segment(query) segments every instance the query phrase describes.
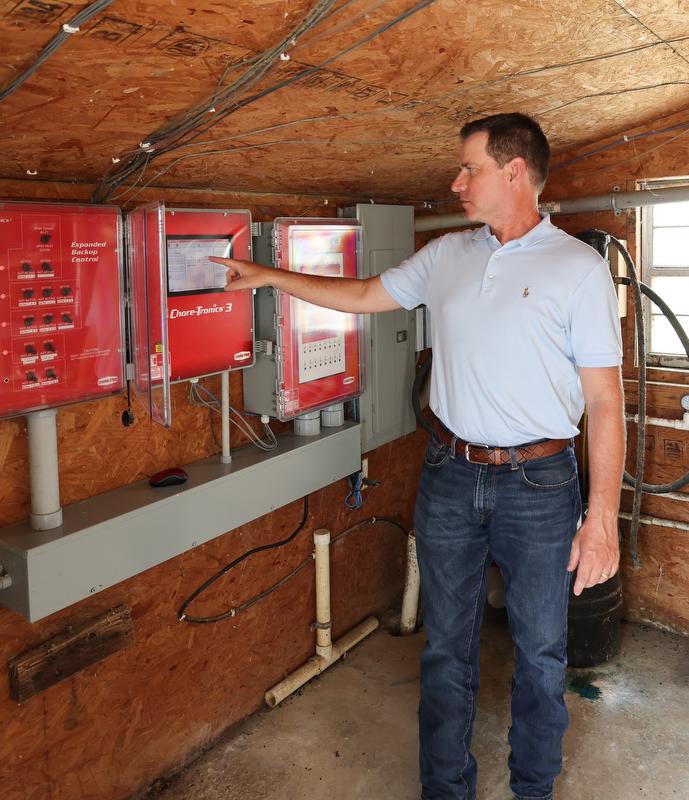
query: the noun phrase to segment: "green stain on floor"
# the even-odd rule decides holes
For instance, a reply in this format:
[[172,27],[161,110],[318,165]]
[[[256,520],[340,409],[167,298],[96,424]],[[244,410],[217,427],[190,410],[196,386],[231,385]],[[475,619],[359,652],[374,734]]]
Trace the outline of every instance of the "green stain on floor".
[[592,682],[599,676],[594,672],[569,672],[567,679],[566,687],[568,691],[576,693],[581,697],[588,700],[595,701],[601,697],[602,691]]

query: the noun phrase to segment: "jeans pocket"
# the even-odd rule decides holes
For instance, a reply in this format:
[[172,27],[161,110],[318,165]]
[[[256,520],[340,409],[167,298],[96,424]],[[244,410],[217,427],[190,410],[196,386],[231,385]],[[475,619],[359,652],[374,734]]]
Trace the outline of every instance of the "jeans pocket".
[[425,453],[424,460],[425,465],[431,468],[439,468],[446,462],[450,453],[450,449],[448,445],[441,442],[433,435],[429,442]]
[[524,463],[520,467],[521,480],[528,486],[535,489],[561,489],[576,480],[577,476],[576,460],[572,451],[568,448],[561,453]]

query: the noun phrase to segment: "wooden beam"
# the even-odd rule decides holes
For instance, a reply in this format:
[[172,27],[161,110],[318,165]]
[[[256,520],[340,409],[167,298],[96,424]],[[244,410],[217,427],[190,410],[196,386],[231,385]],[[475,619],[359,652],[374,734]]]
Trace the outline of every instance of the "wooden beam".
[[10,693],[10,698],[18,703],[22,702],[91,665],[122,649],[129,647],[133,642],[133,625],[129,608],[123,604],[101,616],[77,627],[69,626],[66,630],[40,645],[10,660],[8,664]]

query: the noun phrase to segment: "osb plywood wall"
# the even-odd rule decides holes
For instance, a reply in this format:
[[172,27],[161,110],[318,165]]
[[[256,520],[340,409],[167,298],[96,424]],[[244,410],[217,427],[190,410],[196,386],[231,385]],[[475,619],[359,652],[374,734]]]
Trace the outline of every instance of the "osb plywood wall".
[[[6,672],[0,675],[0,705],[6,733],[0,745],[0,775],[7,800],[94,798],[100,800],[123,798],[175,767],[217,737],[223,729],[260,706],[264,690],[306,659],[313,649],[313,579],[308,571],[243,615],[220,626],[191,627],[177,623],[175,611],[186,595],[219,566],[252,546],[284,538],[301,517],[301,504],[288,506],[32,626],[10,612],[0,610],[0,650],[4,661],[75,623],[123,602],[132,608],[136,644],[18,706],[8,699]],[[127,430],[120,425],[123,397],[63,408],[59,414],[62,502],[69,503],[143,477],[158,469],[204,457],[216,451],[205,412],[188,406],[183,388],[174,390],[175,428],[169,433],[147,422],[141,406],[135,399],[136,424]],[[308,528],[289,550],[264,553],[200,601],[199,612],[212,614],[251,595],[290,570],[309,552],[312,529],[325,525],[335,532],[370,514],[393,515],[409,525],[424,435],[418,434],[373,452],[369,469],[383,484],[368,495],[363,511],[353,514],[344,510],[342,482],[312,496]],[[395,599],[401,587],[403,543],[395,529],[368,528],[343,540],[333,554],[333,615],[336,636],[371,611],[379,611]],[[688,631],[689,619],[685,597],[689,579],[687,535],[671,529],[642,526],[640,540],[641,571],[631,570],[626,548],[623,572],[627,617]],[[631,189],[637,179],[689,173],[682,139],[670,142],[674,133],[641,139],[652,154],[631,158],[626,143],[554,172],[546,196],[551,199],[606,192],[616,185]],[[24,420],[0,422],[1,524],[25,517],[28,511],[28,477]],[[647,480],[664,481],[689,468],[689,437],[683,432],[653,429]],[[685,390],[685,376],[652,371],[649,413],[678,417],[678,398]],[[85,200],[91,187],[3,182],[0,191],[5,198]],[[572,233],[595,224],[635,243],[636,217],[632,212],[621,215],[599,214],[555,218],[557,223]],[[323,203],[308,197],[276,198],[255,197],[254,217],[263,220],[284,213],[323,214]],[[161,196],[170,203],[246,207],[246,197],[171,191],[145,194],[143,199]],[[662,498],[644,497],[644,513],[689,522],[689,506]],[[625,327],[628,408],[636,405],[629,325]],[[241,405],[240,376],[232,378],[232,397]],[[681,116],[657,122],[652,129],[680,124]],[[585,148],[566,155],[571,159],[589,151]],[[629,493],[623,494],[623,507],[630,508]]]
[[[99,181],[108,173],[101,197],[131,197],[152,179],[157,185],[273,191],[345,192],[351,197],[429,200],[447,197],[447,174],[455,165],[458,124],[478,115],[518,109],[539,116],[557,152],[689,105],[689,20],[684,3],[673,0],[568,0],[566,7],[550,0],[385,0],[334,0],[312,29],[290,38],[317,0],[230,0],[176,0],[169,2],[118,0],[86,23],[29,80],[3,102],[0,178],[21,178],[29,171],[39,179]],[[18,76],[51,38],[85,4],[63,0],[0,0],[0,37],[3,43],[0,88]],[[116,181],[137,151],[171,121],[179,122],[193,109],[200,109],[200,135],[175,139],[172,150],[163,136],[130,176],[131,190]],[[269,68],[256,82],[233,93],[228,105],[220,96],[239,79],[248,81],[258,60],[284,39],[284,54],[273,54]]]
[[[572,198],[610,193],[617,187],[622,191],[634,191],[638,181],[669,177],[689,176],[689,112],[655,120],[652,125],[623,129],[620,134],[590,146],[571,151],[556,160],[544,199]],[[683,632],[689,632],[689,532],[651,525],[641,525],[639,535],[640,570],[633,569],[630,562],[628,543],[628,523],[621,522],[624,536],[623,575],[625,614],[629,619],[647,621]],[[689,470],[689,431],[650,426],[647,430],[645,481],[653,483],[671,482]],[[680,398],[689,392],[689,372],[676,370],[648,369],[647,416],[679,419],[682,415]],[[631,209],[616,216],[611,212],[553,217],[555,223],[571,233],[595,226],[628,241],[636,263],[640,265],[638,213]],[[641,513],[663,519],[689,522],[689,503],[644,493]],[[623,331],[625,347],[624,382],[627,411],[634,414],[638,397],[637,373],[634,364],[634,325],[625,321]],[[636,455],[636,424],[628,423],[627,470],[633,474]],[[622,491],[622,509],[631,512],[632,492]],[[629,320],[634,319],[630,298]],[[673,298],[666,298],[672,308]],[[689,498],[689,488],[682,492]]]
[[[216,738],[225,729],[262,705],[264,691],[306,660],[313,653],[315,606],[313,568],[304,569],[295,579],[238,617],[216,625],[191,626],[177,621],[176,611],[189,593],[223,565],[254,546],[284,539],[299,523],[304,508],[300,500],[33,625],[11,612],[0,609],[0,708],[4,734],[0,739],[0,783],[4,800],[117,800],[146,787],[161,775],[175,769]],[[125,429],[119,420],[127,400],[123,396],[61,408],[58,414],[61,496],[64,505],[143,478],[162,468],[194,461],[218,452],[209,427],[208,412],[188,405],[185,385],[173,387],[173,428],[168,432],[147,420],[142,402],[134,398],[135,425]],[[214,614],[241,603],[289,573],[312,549],[312,531],[323,526],[335,533],[370,515],[394,517],[409,528],[424,436],[418,433],[370,453],[369,473],[382,484],[366,492],[364,508],[353,513],[343,506],[348,485],[344,480],[311,496],[307,527],[292,545],[253,556],[198,600],[193,613]],[[123,602],[132,609],[135,644],[17,706],[8,696],[7,660],[73,626]],[[354,532],[335,545],[332,553],[333,633],[336,638],[369,613],[380,613],[400,598],[406,545],[402,533],[379,523]],[[27,517],[29,507],[27,449],[24,417],[0,422],[0,526]],[[255,219],[269,219],[284,213],[322,214],[314,200],[294,197],[280,205],[260,199],[252,209]],[[167,192],[163,198],[172,204],[246,207],[245,198]],[[85,199],[74,190],[44,184],[36,193],[40,198]],[[23,185],[0,183],[0,196],[27,199],[33,194]],[[232,403],[241,408],[241,375],[234,373],[231,382]],[[243,444],[233,427],[233,447]],[[210,389],[220,390],[216,380],[209,379]]]

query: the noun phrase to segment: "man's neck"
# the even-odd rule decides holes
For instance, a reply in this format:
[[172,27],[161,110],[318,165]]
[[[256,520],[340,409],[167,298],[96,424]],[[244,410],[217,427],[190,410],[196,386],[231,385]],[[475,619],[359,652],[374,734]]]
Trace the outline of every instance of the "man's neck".
[[492,233],[503,246],[510,241],[520,238],[542,221],[540,216],[536,207],[531,206],[514,212],[505,219],[489,223]]

